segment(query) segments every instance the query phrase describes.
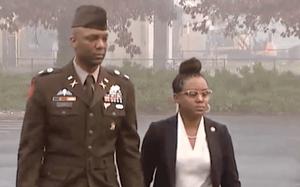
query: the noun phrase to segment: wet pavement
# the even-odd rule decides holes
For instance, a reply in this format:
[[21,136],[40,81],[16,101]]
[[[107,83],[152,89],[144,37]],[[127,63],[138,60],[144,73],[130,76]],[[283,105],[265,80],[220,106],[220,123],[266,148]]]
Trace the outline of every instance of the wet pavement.
[[[211,118],[227,125],[232,137],[241,181],[243,187],[300,187],[300,117],[292,116],[264,116],[218,115],[210,115]],[[0,187],[15,187],[15,182],[16,164],[18,143],[21,125],[21,120],[8,119],[10,120],[1,119],[0,122]],[[151,121],[155,121],[167,117],[162,115],[139,115],[139,133],[142,138]]]

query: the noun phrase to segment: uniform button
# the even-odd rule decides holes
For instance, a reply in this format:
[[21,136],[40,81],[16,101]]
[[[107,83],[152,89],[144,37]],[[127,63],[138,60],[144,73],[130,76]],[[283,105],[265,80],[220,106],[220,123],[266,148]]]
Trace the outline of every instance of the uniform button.
[[92,130],[87,131],[90,133],[88,134],[93,134],[94,131]]
[[90,118],[91,117],[94,117],[94,114],[93,113],[89,113]]
[[112,112],[112,115],[115,116],[116,116],[116,112]]
[[65,115],[66,113],[66,111],[64,110],[60,112],[62,113],[61,114]]
[[90,149],[91,151],[92,147],[91,145],[90,145],[88,145],[88,149]]

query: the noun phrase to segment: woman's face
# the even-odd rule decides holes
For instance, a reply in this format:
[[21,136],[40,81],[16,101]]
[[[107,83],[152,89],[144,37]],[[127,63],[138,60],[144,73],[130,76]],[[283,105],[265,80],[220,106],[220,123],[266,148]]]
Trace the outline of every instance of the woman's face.
[[176,94],[175,94],[174,98],[175,102],[179,105],[179,109],[180,113],[191,116],[202,116],[208,109],[208,107],[209,97],[212,92],[208,87],[206,80],[202,77],[198,76],[199,77],[192,77],[185,80],[184,83],[182,91]]

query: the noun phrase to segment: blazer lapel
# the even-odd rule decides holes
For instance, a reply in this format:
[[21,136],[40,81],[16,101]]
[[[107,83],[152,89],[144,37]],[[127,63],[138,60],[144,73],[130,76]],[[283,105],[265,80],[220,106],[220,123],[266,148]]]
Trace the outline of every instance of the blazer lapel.
[[177,146],[177,115],[170,118],[169,119],[168,124],[169,128],[166,128],[167,131],[165,132],[166,142],[166,153],[167,160],[166,158],[167,164],[166,162],[167,166],[170,180],[170,185],[171,187],[175,187],[175,182],[176,164]]
[[88,99],[85,95],[83,87],[81,82],[80,81],[79,77],[78,77],[73,65],[73,63],[72,61],[64,67],[62,71],[65,72],[64,77],[66,86],[68,90],[72,91],[72,93],[82,100],[85,104],[89,105],[89,103]]
[[221,149],[219,141],[217,134],[218,129],[217,128],[212,121],[211,121],[205,117],[204,116],[204,121],[206,136],[208,147],[210,153],[211,163],[211,177],[213,185],[214,186],[215,186],[214,181],[216,181],[218,177],[217,176],[218,171],[221,163],[220,162],[220,157],[222,156],[221,151]]

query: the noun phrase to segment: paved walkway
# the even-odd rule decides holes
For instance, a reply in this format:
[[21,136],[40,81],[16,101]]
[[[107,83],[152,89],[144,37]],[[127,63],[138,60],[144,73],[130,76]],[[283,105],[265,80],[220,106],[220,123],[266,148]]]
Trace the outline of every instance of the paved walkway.
[[[235,149],[237,162],[243,187],[300,187],[300,135],[300,117],[268,116],[227,116],[215,115],[210,117],[227,125],[232,136]],[[15,183],[16,161],[18,144],[21,125],[21,119],[15,120],[1,118],[0,123],[0,187],[14,187]],[[166,116],[156,116],[144,115],[139,117],[139,133],[142,138],[151,121],[155,121],[163,118]]]

